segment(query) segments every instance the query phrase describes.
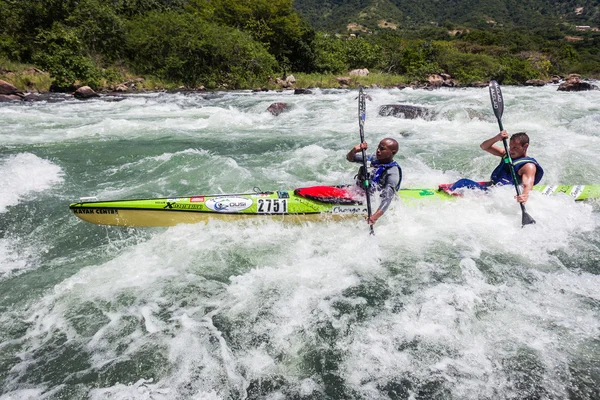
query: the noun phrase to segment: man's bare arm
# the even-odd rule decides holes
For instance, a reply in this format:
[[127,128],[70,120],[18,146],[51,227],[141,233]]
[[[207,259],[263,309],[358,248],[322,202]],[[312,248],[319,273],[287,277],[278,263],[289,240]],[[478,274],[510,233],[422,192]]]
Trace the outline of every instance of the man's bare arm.
[[503,157],[506,153],[503,147],[495,146],[495,142],[496,143],[504,139],[508,139],[508,133],[504,130],[497,135],[493,137],[482,142],[480,146],[481,149],[490,153],[496,156]]

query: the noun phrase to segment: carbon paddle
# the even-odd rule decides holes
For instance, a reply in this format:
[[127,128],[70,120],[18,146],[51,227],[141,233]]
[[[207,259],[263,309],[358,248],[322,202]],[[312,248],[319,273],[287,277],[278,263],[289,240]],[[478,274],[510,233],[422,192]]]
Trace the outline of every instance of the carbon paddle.
[[[489,84],[489,89],[492,106],[497,119],[500,131],[504,130],[501,120],[504,106],[503,98],[499,84],[493,79]],[[514,186],[516,190],[517,196],[521,195],[521,191],[518,182],[517,178],[509,151],[507,140],[504,137],[503,143],[506,154],[505,153],[504,161],[508,164],[511,174]],[[519,203],[522,211],[522,226],[531,224],[535,224],[535,220],[527,213],[524,203]]]
[[[364,124],[366,117],[366,107],[365,94],[361,85],[359,89],[358,104],[358,111],[360,134],[361,143],[365,142],[364,141]],[[363,164],[363,169],[365,174],[363,184],[366,194],[366,198],[368,218],[370,220],[372,214],[370,196],[370,187],[369,176],[367,166],[367,162],[365,150],[361,149]],[[370,234],[374,236],[374,230],[373,225],[369,225],[370,229]]]

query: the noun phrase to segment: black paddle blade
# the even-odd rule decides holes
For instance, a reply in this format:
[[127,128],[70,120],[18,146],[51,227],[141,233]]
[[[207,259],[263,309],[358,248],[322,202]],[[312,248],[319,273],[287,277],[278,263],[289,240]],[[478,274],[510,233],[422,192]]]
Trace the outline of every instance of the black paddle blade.
[[491,101],[496,118],[499,120],[501,119],[503,112],[504,104],[502,95],[500,87],[498,83],[493,79],[489,84],[489,89]]
[[358,103],[358,111],[359,123],[362,127],[366,118],[366,104],[365,97],[362,86],[361,86],[359,90]]
[[535,224],[536,222],[527,212],[523,212],[522,215],[522,227],[523,227],[530,224]]

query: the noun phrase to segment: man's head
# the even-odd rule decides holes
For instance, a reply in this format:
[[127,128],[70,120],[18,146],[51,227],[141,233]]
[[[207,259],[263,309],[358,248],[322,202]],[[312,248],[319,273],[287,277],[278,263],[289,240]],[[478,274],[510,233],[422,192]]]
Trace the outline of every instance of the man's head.
[[390,138],[386,138],[381,140],[379,144],[376,152],[376,156],[378,161],[386,163],[393,161],[394,156],[397,152],[399,147],[398,142],[394,139]]
[[510,139],[510,143],[509,152],[511,158],[514,159],[520,158],[526,156],[527,149],[529,145],[529,139],[528,135],[524,132],[519,132],[512,135]]

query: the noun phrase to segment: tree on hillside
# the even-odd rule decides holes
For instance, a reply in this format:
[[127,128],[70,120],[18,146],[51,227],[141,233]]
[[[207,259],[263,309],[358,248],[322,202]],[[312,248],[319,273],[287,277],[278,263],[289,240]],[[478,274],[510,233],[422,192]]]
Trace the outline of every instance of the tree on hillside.
[[206,20],[215,23],[237,28],[249,34],[258,41],[264,44],[271,54],[282,64],[295,71],[308,71],[312,69],[314,56],[312,52],[314,36],[314,31],[293,8],[293,0],[255,0],[250,2],[239,0],[190,0],[188,8]]
[[263,84],[269,75],[273,75],[278,63],[260,43],[254,40],[249,35],[234,28],[215,24],[189,13],[166,13],[152,12],[147,15],[136,18],[129,22],[129,32],[127,43],[128,57],[139,72],[155,74],[170,81],[180,82],[190,85],[203,85],[213,88],[226,84],[230,88],[248,87],[254,84]]

